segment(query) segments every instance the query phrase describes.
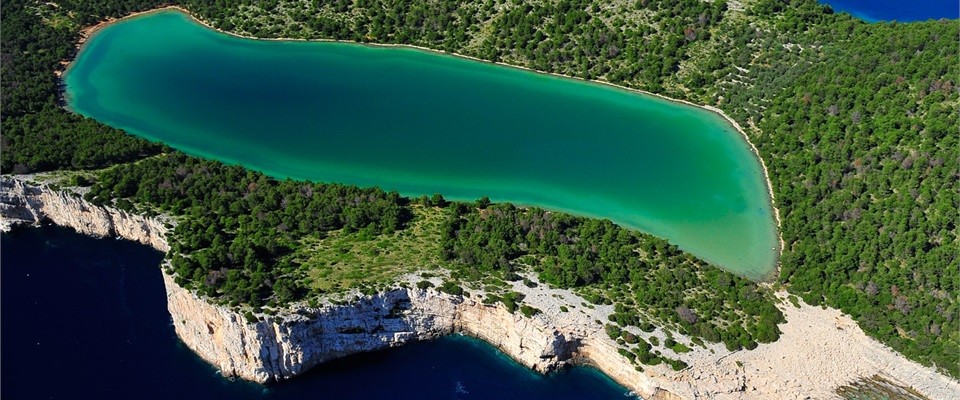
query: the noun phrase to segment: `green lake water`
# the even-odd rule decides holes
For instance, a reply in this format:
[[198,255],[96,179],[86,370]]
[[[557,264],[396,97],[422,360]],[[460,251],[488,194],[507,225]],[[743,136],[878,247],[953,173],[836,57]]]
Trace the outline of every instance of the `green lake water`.
[[342,43],[255,41],[217,33],[172,10],[133,18],[102,29],[89,39],[65,76],[68,105],[77,112],[151,140],[160,141],[189,154],[242,165],[278,177],[374,186],[408,195],[441,193],[448,199],[472,200],[481,197],[602,218],[662,237],[705,260],[752,279],[766,278],[775,270],[777,233],[761,166],[739,133],[721,117],[708,111],[620,89],[408,48],[384,48]]

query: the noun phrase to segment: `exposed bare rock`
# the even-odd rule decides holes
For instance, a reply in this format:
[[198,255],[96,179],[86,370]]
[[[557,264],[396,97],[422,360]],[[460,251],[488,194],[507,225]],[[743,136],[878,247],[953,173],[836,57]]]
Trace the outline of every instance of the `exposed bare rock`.
[[[178,335],[187,346],[227,375],[259,382],[281,381],[298,375],[320,363],[359,352],[373,351],[456,333],[479,337],[531,369],[546,373],[570,364],[590,364],[646,399],[784,399],[837,397],[836,388],[878,375],[891,384],[908,387],[932,399],[951,398],[960,392],[959,382],[908,360],[864,334],[851,318],[834,309],[780,303],[787,322],[779,327],[784,333],[778,342],[760,345],[755,351],[728,352],[722,345],[691,346],[693,351],[679,355],[662,348],[667,356],[685,361],[690,367],[676,373],[665,366],[644,366],[643,373],[619,352],[619,345],[603,332],[603,322],[612,311],[611,306],[590,305],[574,293],[540,284],[533,288],[516,283],[512,289],[525,295],[525,303],[544,312],[529,318],[510,313],[501,305],[485,305],[476,300],[482,296],[455,296],[428,289],[399,288],[372,296],[360,297],[346,304],[327,304],[317,307],[293,306],[274,315],[252,314],[215,304],[176,284],[173,276],[163,273],[169,310]],[[34,225],[46,220],[92,236],[126,238],[167,252],[166,227],[158,220],[92,204],[72,194],[31,185],[10,177],[0,177],[0,229],[6,231],[18,224]],[[639,336],[665,338],[661,328],[652,333],[632,332]],[[674,331],[673,335],[679,342],[690,343],[690,339]]]
[[[784,300],[780,306],[788,323],[779,326],[783,333],[777,342],[760,345],[755,351],[740,351],[714,361],[707,359],[691,364],[691,368],[683,372],[679,379],[693,387],[700,387],[704,379],[716,379],[720,382],[743,381],[745,390],[736,396],[714,396],[720,398],[835,398],[839,387],[867,378],[879,376],[892,383],[913,389],[931,399],[954,399],[960,391],[960,382],[910,360],[865,334],[851,317],[836,309],[811,306],[799,301],[800,308]],[[781,292],[777,295],[786,300],[787,293]]]
[[511,314],[503,307],[484,305],[476,301],[431,290],[399,289],[358,299],[347,305],[327,305],[316,308],[297,307],[274,316],[261,315],[259,321],[251,322],[239,313],[225,307],[212,305],[175,283],[171,276],[164,274],[169,309],[179,337],[204,359],[220,368],[222,374],[260,382],[270,382],[288,379],[320,363],[351,354],[399,346],[409,342],[434,339],[452,333],[461,333],[485,340],[534,370],[548,372],[564,365],[573,350],[562,333],[547,328],[521,316]]
[[14,178],[0,176],[0,213],[4,217],[0,222],[0,232],[7,232],[17,225],[37,225],[45,221],[49,221],[60,226],[69,227],[83,234],[98,237],[117,237],[141,243],[165,252],[169,249],[165,238],[168,230],[161,221],[109,207],[96,206],[71,193],[64,191],[55,191],[45,186],[33,186]]

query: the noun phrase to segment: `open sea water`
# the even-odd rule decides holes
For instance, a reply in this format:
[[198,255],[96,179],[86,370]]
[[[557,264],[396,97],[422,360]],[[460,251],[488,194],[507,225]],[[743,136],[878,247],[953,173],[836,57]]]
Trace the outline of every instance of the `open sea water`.
[[908,1],[900,0],[817,0],[822,4],[830,5],[837,12],[845,11],[868,22],[889,21],[907,22],[916,21],[924,21],[930,19],[936,20],[941,18],[954,19],[960,18],[960,3],[956,0],[912,0]]
[[0,396],[4,399],[101,399],[124,398],[149,399],[522,399],[624,399],[629,391],[596,370],[580,367],[543,377],[512,361],[491,346],[474,339],[456,336],[390,350],[352,356],[319,366],[302,377],[270,386],[227,380],[178,340],[166,309],[166,299],[159,266],[163,255],[147,247],[126,241],[90,238],[60,227],[24,229],[0,236],[2,331],[0,358]]

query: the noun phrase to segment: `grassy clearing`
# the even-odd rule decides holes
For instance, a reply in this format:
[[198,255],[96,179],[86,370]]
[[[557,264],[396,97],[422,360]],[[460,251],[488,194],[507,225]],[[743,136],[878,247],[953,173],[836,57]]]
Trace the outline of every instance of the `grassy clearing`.
[[440,239],[441,225],[448,210],[432,207],[411,206],[414,218],[406,229],[387,235],[371,236],[358,232],[347,233],[341,230],[331,232],[325,237],[309,237],[301,240],[302,247],[296,255],[306,272],[306,287],[321,293],[334,293],[356,288],[361,290],[389,286],[401,275],[415,271],[436,269],[446,264],[441,257]]
[[41,2],[39,1],[31,7],[36,14],[40,16],[45,24],[57,29],[67,29],[74,30],[78,29],[73,13],[63,10],[60,5],[54,2]]

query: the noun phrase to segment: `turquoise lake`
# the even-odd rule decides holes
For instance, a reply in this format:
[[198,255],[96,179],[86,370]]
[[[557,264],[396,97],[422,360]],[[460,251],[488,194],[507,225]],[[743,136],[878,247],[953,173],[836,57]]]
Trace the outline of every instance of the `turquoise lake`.
[[231,37],[206,28],[179,11],[161,11],[109,25],[90,38],[65,76],[67,103],[72,110],[150,140],[160,141],[189,154],[244,166],[278,177],[374,186],[412,196],[440,193],[449,199],[472,200],[481,197],[602,218],[664,238],[704,260],[752,279],[768,278],[776,269],[778,238],[761,165],[741,135],[719,115],[701,109],[621,89],[408,48],[386,48],[344,43],[261,41]]

